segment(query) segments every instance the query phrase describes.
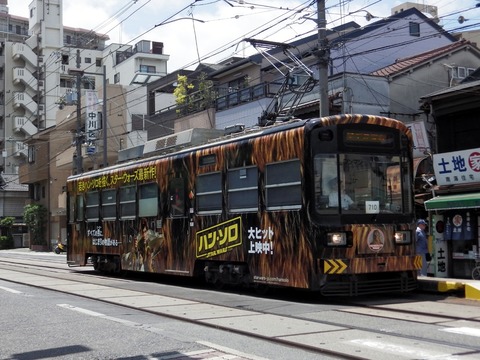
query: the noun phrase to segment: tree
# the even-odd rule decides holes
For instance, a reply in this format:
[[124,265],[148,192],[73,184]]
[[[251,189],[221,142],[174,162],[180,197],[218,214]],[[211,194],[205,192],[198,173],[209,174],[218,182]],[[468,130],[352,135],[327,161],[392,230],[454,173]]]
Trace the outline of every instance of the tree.
[[199,96],[199,110],[203,110],[211,106],[216,97],[216,93],[213,90],[213,82],[207,79],[207,73],[202,72],[199,77],[198,89],[197,96]]
[[[175,97],[176,103],[179,108],[182,108],[188,105],[188,94],[194,87],[194,85],[188,82],[188,80],[187,76],[183,75],[177,75],[177,85],[173,93]],[[179,109],[178,108],[177,112],[179,115],[182,111],[183,110]]]
[[0,220],[0,228],[1,232],[0,241],[0,249],[6,249],[13,248],[14,244],[13,237],[11,229],[14,223],[15,218],[13,217],[5,217]]
[[34,245],[47,245],[44,237],[45,233],[45,228],[47,216],[47,211],[46,207],[40,204],[29,204],[24,207],[24,211],[23,215],[24,221],[27,226],[28,227],[32,237],[31,244]]

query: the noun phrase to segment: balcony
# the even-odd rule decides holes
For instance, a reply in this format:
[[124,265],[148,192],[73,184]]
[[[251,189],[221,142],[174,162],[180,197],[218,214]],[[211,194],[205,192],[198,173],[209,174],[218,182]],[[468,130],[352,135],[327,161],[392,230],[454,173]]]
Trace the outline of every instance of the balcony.
[[25,117],[16,116],[14,117],[13,118],[13,131],[17,133],[23,132],[24,133],[29,136],[31,136],[37,133],[38,131],[37,127],[28,119]]
[[23,83],[25,86],[25,91],[32,97],[36,96],[38,92],[38,81],[28,69],[19,67],[15,67],[13,70],[13,80],[14,84],[18,84]]
[[22,59],[26,62],[26,66],[28,67],[30,71],[34,71],[37,67],[38,59],[37,55],[25,44],[21,43],[15,43],[12,48],[13,59],[17,60]]
[[15,158],[19,158],[26,157],[27,155],[27,148],[23,142],[19,141],[14,141],[14,153],[12,154]]
[[[219,96],[216,100],[216,110],[219,111],[225,110],[245,103],[251,102],[257,99],[262,98],[269,96],[273,96],[275,93],[271,91],[271,84],[265,83],[257,84],[257,85],[242,89],[232,91],[232,89],[228,89],[227,94],[223,96]],[[219,89],[219,93],[221,93],[223,89]]]
[[13,95],[13,106],[16,108],[22,107],[28,111],[30,113],[34,115],[41,115],[43,112],[43,108],[39,106],[38,105],[27,92],[14,92]]

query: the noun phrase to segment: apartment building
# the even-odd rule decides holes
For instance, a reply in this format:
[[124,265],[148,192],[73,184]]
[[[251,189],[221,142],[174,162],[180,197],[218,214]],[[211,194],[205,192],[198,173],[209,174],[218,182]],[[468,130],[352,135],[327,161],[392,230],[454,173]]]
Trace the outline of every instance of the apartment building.
[[[18,186],[15,196],[6,196],[0,193],[0,216],[13,216],[21,224],[24,205],[32,201],[46,205],[49,215],[45,246],[65,237],[65,198],[62,194],[66,177],[73,172],[80,156],[84,170],[115,162],[119,148],[146,141],[144,130],[131,131],[131,118],[146,115],[146,95],[145,84],[166,75],[169,56],[163,53],[163,42],[142,40],[133,45],[123,44],[107,44],[109,36],[86,29],[63,26],[63,0],[33,0],[25,11],[28,17],[11,16],[8,12],[8,0],[0,0],[0,145],[2,149],[1,172],[9,175],[8,180],[17,182],[25,190],[19,195]],[[97,127],[86,129],[86,105],[95,116]],[[103,118],[108,125],[102,128]],[[74,146],[80,140],[82,146]]]

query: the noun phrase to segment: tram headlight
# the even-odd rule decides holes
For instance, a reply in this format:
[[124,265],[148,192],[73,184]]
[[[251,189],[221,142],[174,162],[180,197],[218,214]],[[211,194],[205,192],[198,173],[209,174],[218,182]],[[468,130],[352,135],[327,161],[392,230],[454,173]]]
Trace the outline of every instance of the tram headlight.
[[332,233],[328,233],[327,236],[327,245],[330,246],[346,246],[347,244],[347,234],[343,232],[334,232]]
[[398,231],[394,233],[395,243],[401,245],[406,244],[410,244],[412,239],[410,231]]

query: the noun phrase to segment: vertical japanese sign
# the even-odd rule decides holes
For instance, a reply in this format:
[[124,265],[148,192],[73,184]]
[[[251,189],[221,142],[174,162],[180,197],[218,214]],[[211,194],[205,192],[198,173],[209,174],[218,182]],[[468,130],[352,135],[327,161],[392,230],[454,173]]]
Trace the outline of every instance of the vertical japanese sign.
[[474,149],[436,154],[433,157],[434,170],[437,182],[440,185],[452,185],[476,182],[480,182],[480,148]]
[[97,138],[97,133],[100,127],[98,116],[98,101],[97,94],[95,90],[86,90],[85,96],[86,98],[86,117],[85,122],[86,140],[88,144],[89,149],[88,150],[89,153],[95,153],[95,146],[93,143]]
[[428,138],[424,122],[407,123],[406,126],[411,130],[414,144],[414,148],[413,153],[414,158],[423,157],[426,155],[426,152],[430,152],[430,147]]
[[449,250],[449,242],[445,238],[444,234],[445,230],[444,215],[432,214],[432,220],[433,229],[432,227],[433,241],[433,251],[434,255],[433,258],[433,262],[435,267],[434,272],[435,277],[442,278],[446,278],[448,275],[449,260],[448,256]]

